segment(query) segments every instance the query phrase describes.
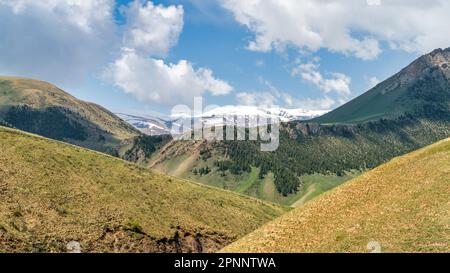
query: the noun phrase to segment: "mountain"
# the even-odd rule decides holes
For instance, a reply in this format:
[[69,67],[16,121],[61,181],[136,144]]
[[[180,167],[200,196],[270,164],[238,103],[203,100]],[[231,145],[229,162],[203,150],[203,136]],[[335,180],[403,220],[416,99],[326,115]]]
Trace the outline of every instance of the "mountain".
[[75,146],[29,134],[17,130],[0,127],[0,210],[0,252],[66,252],[68,244],[80,244],[82,252],[211,252],[219,249],[287,211],[284,207],[218,189],[163,175],[116,158]]
[[45,82],[31,79],[8,77],[0,77],[0,119],[4,123],[19,129],[54,139],[60,140],[111,154],[117,154],[122,142],[135,137],[140,134],[137,130],[101,106],[79,100],[55,86]]
[[374,168],[397,156],[402,155],[443,139],[450,137],[450,80],[447,66],[444,60],[448,60],[449,49],[435,51],[421,57],[398,74],[342,107],[312,121],[292,121],[281,124],[278,150],[271,152],[261,152],[261,141],[170,141],[149,157],[146,164],[163,172],[267,200],[288,205],[298,205],[327,190],[334,187],[363,172]]
[[147,135],[153,136],[164,135],[169,135],[172,122],[169,118],[156,117],[147,117],[121,113],[116,113],[116,115],[137,129],[141,132]]
[[450,222],[449,198],[450,192],[449,184],[450,178],[450,139],[438,143],[401,157],[393,159],[392,161],[364,174],[357,178],[280,217],[224,249],[223,252],[277,252],[366,252],[377,249],[383,252],[449,252],[448,229]]
[[444,49],[438,49],[428,54],[421,57],[395,75],[383,82],[379,84],[366,93],[335,110],[316,119],[314,121],[320,123],[356,123],[383,118],[392,118],[407,114],[427,113],[432,110],[438,115],[441,107],[443,111],[448,111],[450,102],[450,48]]
[[171,128],[178,130],[180,126],[190,120],[190,121],[199,120],[206,127],[212,127],[223,124],[227,124],[227,122],[234,121],[235,117],[242,117],[241,122],[236,125],[241,126],[245,126],[244,121],[258,117],[263,117],[268,119],[272,118],[272,119],[276,118],[284,122],[299,120],[308,120],[322,115],[328,112],[327,110],[314,110],[294,109],[272,108],[263,108],[252,106],[223,106],[205,112],[200,115],[194,116],[187,115],[157,116],[140,116],[121,113],[117,113],[118,116],[142,132],[148,135],[167,135],[171,133]]

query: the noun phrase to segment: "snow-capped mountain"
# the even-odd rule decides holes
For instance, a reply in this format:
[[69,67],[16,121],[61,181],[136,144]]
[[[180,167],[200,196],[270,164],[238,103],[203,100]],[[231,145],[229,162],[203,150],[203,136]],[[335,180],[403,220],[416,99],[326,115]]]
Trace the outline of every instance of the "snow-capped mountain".
[[172,127],[179,128],[190,121],[200,121],[204,127],[211,127],[219,125],[229,124],[236,121],[238,126],[244,126],[247,124],[251,124],[250,120],[254,120],[263,118],[269,120],[278,120],[282,122],[286,122],[298,120],[308,120],[325,114],[330,111],[324,110],[285,109],[281,108],[262,108],[254,106],[222,106],[193,116],[186,114],[175,114],[167,117],[161,116],[140,116],[120,113],[116,114],[125,121],[129,123],[144,133],[150,135],[159,135],[170,134]]
[[139,130],[143,133],[149,135],[163,135],[170,134],[170,129],[172,125],[170,119],[160,118],[162,117],[156,117],[140,116],[121,113],[116,113],[116,115],[133,126]]

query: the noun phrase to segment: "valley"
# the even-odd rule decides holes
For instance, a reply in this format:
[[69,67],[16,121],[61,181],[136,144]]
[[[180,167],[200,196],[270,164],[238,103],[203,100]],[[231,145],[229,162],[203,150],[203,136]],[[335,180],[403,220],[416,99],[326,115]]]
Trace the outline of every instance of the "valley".
[[[195,180],[205,184],[223,188],[263,199],[288,205],[292,205],[317,187],[331,189],[334,181],[345,181],[361,173],[374,168],[397,156],[405,154],[450,136],[450,68],[444,64],[450,62],[450,48],[436,50],[419,58],[395,75],[348,103],[320,117],[307,121],[292,121],[282,123],[280,127],[280,146],[276,151],[269,153],[259,151],[261,141],[172,141],[146,160],[149,166],[170,174]],[[330,178],[313,184],[307,177],[321,176]],[[273,187],[277,191],[273,195]]]

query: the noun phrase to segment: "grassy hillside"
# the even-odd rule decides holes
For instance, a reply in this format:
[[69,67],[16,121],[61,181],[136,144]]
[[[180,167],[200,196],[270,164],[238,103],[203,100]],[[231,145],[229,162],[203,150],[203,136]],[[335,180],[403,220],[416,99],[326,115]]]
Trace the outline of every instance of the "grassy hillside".
[[214,251],[239,238],[285,212],[286,208],[229,192],[204,186],[153,172],[110,156],[0,126],[0,201],[0,252],[64,252],[69,241],[79,241],[83,252],[202,252]]
[[0,77],[0,119],[16,128],[54,139],[68,142],[115,155],[118,151],[121,141],[137,136],[139,132],[107,110],[98,105],[79,100],[55,86],[45,82],[31,79],[8,77]]
[[395,159],[351,181],[284,215],[224,249],[225,252],[368,252],[367,245],[371,242],[380,243],[382,252],[450,252],[449,232],[450,228],[450,138],[407,155]]

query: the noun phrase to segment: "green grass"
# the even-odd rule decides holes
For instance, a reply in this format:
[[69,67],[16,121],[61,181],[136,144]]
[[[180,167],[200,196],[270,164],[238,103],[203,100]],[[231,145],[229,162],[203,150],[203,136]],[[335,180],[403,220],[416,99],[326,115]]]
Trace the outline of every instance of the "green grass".
[[316,197],[353,178],[359,174],[357,171],[340,177],[336,175],[322,175],[324,174],[307,175],[301,176],[302,185],[299,191],[295,194],[291,194],[287,196],[284,196],[277,192],[274,182],[274,177],[273,173],[269,173],[263,180],[258,180],[247,192],[249,195],[263,200],[294,207],[300,206]]
[[300,206],[320,195],[340,185],[353,178],[354,178],[361,174],[358,170],[353,172],[349,172],[342,176],[317,174],[311,175],[305,175],[301,177],[303,184],[302,189],[297,195],[297,199],[294,203],[288,204],[296,207]]
[[[206,160],[199,159],[195,160],[189,168],[183,173],[178,175],[172,173],[188,158],[187,154],[172,156],[158,164],[156,168],[162,172],[177,176],[211,186],[229,190],[242,194],[248,195],[259,199],[287,206],[298,206],[303,204],[317,196],[327,191],[360,174],[358,171],[348,172],[343,176],[338,176],[333,174],[323,175],[325,174],[305,175],[301,176],[302,186],[297,193],[284,196],[277,191],[274,182],[274,174],[271,172],[262,179],[258,179],[260,169],[252,166],[250,174],[245,172],[239,175],[234,175],[227,171],[223,174],[214,167],[214,162],[220,160],[224,159],[222,153],[214,154],[214,152],[212,157]],[[213,171],[206,175],[195,175],[192,169],[197,169],[208,167]],[[178,149],[184,143],[180,142],[176,144]],[[314,191],[310,192],[311,187],[314,187]]]
[[[252,168],[251,173],[243,173],[239,175],[231,175],[229,171],[225,172],[225,176],[220,172],[216,171],[216,168],[213,163],[218,160],[224,160],[223,155],[219,154],[215,154],[210,158],[203,160],[200,158],[196,158],[182,174],[174,174],[174,170],[177,170],[182,163],[190,157],[186,154],[176,156],[172,156],[158,164],[156,168],[166,173],[201,183],[206,185],[220,188],[243,194],[248,194],[249,189],[257,183],[258,181],[259,168]],[[208,167],[213,171],[206,175],[195,175],[193,172],[194,169],[199,169],[204,167]],[[183,146],[182,141],[176,144]],[[191,150],[188,154],[192,154]]]
[[[183,174],[180,176],[183,178],[189,179],[206,185],[224,189],[245,194],[248,189],[247,186],[251,186],[252,180],[253,182],[255,178],[250,177],[255,174],[249,173],[244,173],[240,175],[232,175],[228,173],[224,176],[219,172],[213,171],[207,175],[199,176],[201,175],[194,175],[190,169]],[[204,166],[208,166],[211,168],[212,165],[200,161],[195,163],[197,168]],[[240,186],[243,181],[251,185],[244,186]]]
[[[276,189],[274,182],[274,176],[271,172],[262,179],[258,178],[259,172],[259,168],[253,167],[251,173],[244,173],[238,176],[232,175],[228,172],[223,176],[218,172],[213,170],[210,174],[201,176],[193,174],[190,170],[183,174],[181,177],[202,183],[203,184],[215,187],[228,189],[238,193],[245,194],[262,200],[287,206],[300,206],[323,193],[359,175],[359,171],[349,172],[343,176],[318,174],[301,176],[300,178],[303,184],[299,191],[295,194],[291,194],[287,196],[281,195]],[[195,163],[195,168],[207,167],[214,169],[212,162],[216,159],[205,161],[200,160]],[[164,164],[168,164],[168,162],[176,162],[180,163],[182,160],[178,160],[165,161]],[[171,168],[177,168],[176,163]],[[312,192],[309,191],[313,188]]]
[[258,200],[252,198],[163,175],[113,157],[85,149],[14,130],[0,127],[0,201],[0,252],[64,252],[67,243],[74,240],[80,242],[84,252],[144,252],[213,251],[239,238],[265,223],[284,213],[288,208]]
[[172,173],[182,162],[188,158],[188,155],[182,155],[178,157],[174,157],[169,160],[164,161],[163,164],[162,164],[158,166],[158,170],[163,171],[161,172],[167,173],[171,175],[173,175],[173,173]]
[[394,159],[320,196],[300,207],[280,217],[225,248],[223,252],[369,252],[368,243],[373,242],[379,243],[382,252],[450,252],[449,234],[450,218],[449,202],[450,190],[450,138],[412,153]]
[[259,173],[259,168],[252,167],[252,171],[250,173],[248,178],[240,182],[239,186],[238,187],[235,191],[239,193],[245,193],[249,188],[253,186],[253,184],[257,182]]
[[314,120],[316,122],[324,124],[345,123],[353,124],[381,118],[392,118],[410,110],[411,105],[406,105],[401,101],[398,100],[406,94],[407,89],[401,88],[391,92],[383,93],[386,83],[371,90],[337,109],[325,115]]

